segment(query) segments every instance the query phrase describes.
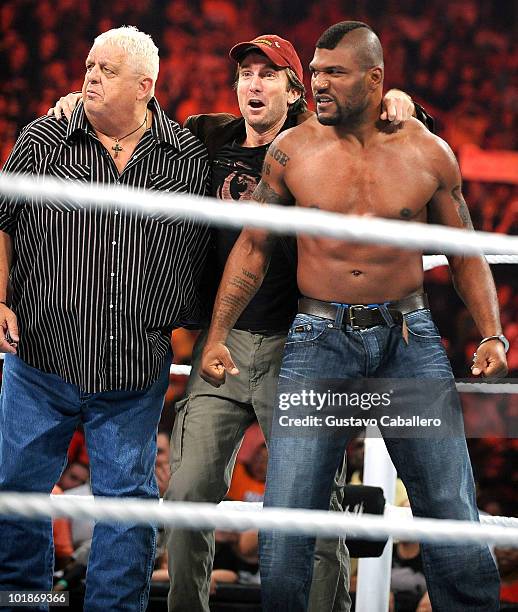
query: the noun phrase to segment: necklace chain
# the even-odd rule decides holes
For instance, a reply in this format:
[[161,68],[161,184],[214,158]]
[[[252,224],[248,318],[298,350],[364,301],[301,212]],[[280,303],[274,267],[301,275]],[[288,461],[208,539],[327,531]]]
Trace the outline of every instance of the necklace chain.
[[146,109],[146,113],[143,122],[136,128],[127,134],[119,138],[107,135],[102,132],[101,133],[107,136],[115,142],[115,145],[111,147],[114,152],[114,158],[117,158],[119,153],[124,150],[122,146],[118,143],[126,138],[130,136],[136,132],[144,126],[145,123],[147,127],[148,109]]

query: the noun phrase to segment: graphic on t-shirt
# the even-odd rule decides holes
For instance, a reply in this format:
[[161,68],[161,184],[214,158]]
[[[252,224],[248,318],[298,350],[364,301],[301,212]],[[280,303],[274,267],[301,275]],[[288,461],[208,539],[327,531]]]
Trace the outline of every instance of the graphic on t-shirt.
[[249,174],[251,168],[245,164],[235,163],[236,170],[232,171],[225,177],[223,181],[216,189],[216,195],[219,199],[226,200],[250,200],[253,193],[258,183],[258,179],[257,174]]

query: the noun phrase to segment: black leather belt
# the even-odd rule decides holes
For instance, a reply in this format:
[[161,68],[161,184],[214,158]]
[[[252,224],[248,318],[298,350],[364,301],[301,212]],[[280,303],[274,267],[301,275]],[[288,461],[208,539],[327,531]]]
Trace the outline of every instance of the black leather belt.
[[[363,304],[352,304],[345,307],[342,324],[352,326],[353,329],[359,329],[388,324],[386,320],[378,306],[367,305]],[[404,315],[414,311],[429,308],[429,303],[426,293],[414,295],[396,301],[387,303],[388,312],[394,324],[402,324]],[[298,313],[307,314],[335,321],[338,313],[339,305],[310,298],[304,297],[299,299],[298,304]]]

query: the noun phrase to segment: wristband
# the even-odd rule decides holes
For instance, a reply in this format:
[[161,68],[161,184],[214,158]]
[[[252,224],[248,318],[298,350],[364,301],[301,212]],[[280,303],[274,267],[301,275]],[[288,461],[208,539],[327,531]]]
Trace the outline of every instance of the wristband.
[[479,343],[478,347],[479,346],[488,341],[493,340],[498,340],[503,343],[505,353],[507,353],[509,349],[510,345],[510,344],[507,338],[502,334],[498,335],[494,335],[483,338]]

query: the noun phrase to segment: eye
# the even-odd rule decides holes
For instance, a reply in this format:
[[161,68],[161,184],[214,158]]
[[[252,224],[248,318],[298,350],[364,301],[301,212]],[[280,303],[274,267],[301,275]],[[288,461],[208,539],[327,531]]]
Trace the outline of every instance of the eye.
[[114,73],[113,71],[106,67],[104,67],[103,70],[104,73],[108,75],[113,75]]
[[272,78],[276,77],[277,74],[276,71],[269,71],[264,75],[268,78]]
[[247,70],[245,70],[241,72],[240,75],[241,78],[249,78],[252,76],[252,72]]

